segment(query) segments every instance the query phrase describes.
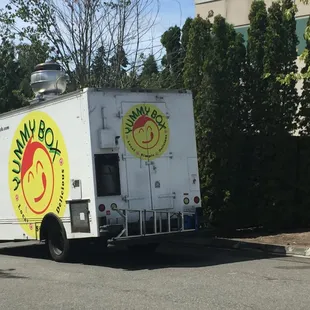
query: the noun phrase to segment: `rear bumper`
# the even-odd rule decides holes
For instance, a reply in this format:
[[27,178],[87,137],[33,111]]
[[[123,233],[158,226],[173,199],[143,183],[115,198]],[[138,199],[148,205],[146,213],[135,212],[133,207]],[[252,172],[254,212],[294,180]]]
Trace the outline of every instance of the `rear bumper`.
[[125,244],[128,245],[140,244],[157,243],[181,239],[195,236],[198,232],[195,230],[190,230],[186,231],[165,233],[161,233],[149,235],[137,236],[133,236],[118,238],[114,238],[108,239],[108,244],[115,245]]

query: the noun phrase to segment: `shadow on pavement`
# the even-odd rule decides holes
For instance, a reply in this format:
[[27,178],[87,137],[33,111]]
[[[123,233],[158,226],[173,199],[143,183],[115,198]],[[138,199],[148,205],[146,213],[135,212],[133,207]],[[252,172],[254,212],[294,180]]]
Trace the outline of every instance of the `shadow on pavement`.
[[20,276],[18,275],[14,275],[15,269],[0,269],[0,279],[5,279],[3,278],[10,279],[26,279],[27,277]]
[[[105,250],[99,251],[96,249],[80,249],[80,252],[73,253],[73,259],[69,262],[72,264],[79,264],[129,270],[133,271],[146,269],[151,270],[169,268],[194,268],[212,266],[223,264],[230,264],[240,262],[270,258],[272,257],[262,253],[253,253],[242,251],[233,251],[202,247],[187,247],[182,245],[172,244],[164,244],[154,253],[150,254],[137,252],[135,253],[130,252],[125,249],[110,248]],[[49,260],[51,260],[45,250],[46,248],[42,245],[34,245],[30,246],[18,246],[4,249],[0,249],[0,255]]]

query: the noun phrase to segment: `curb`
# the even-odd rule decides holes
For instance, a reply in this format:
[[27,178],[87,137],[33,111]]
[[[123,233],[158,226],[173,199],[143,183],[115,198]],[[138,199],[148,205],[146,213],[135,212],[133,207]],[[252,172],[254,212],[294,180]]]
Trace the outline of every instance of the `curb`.
[[182,241],[182,244],[192,246],[198,246],[220,248],[231,249],[235,250],[256,251],[271,255],[284,256],[297,256],[301,257],[310,258],[310,247],[303,247],[285,246],[269,244],[255,243],[229,239],[219,238],[206,238],[204,239],[200,238],[198,239],[187,239]]
[[21,240],[23,241],[13,241],[1,242],[0,245],[0,251],[12,248],[19,248],[29,246],[41,245],[39,241],[33,241],[31,240],[27,241]]

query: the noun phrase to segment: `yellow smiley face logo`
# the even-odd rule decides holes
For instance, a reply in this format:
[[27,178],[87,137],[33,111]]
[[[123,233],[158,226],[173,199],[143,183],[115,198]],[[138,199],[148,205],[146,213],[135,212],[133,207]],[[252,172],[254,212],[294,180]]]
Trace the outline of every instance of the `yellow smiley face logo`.
[[136,157],[146,160],[150,160],[159,157],[167,151],[169,140],[169,124],[166,115],[156,106],[149,104],[139,104],[132,107],[124,116],[122,122],[122,137],[127,150]]
[[38,111],[27,114],[17,127],[13,137],[10,151],[8,180],[10,189],[11,199],[17,218],[26,234],[31,237],[38,238],[40,225],[44,217],[48,213],[55,213],[59,218],[63,217],[66,209],[66,202],[69,192],[70,180],[69,161],[65,143],[60,130],[56,123],[45,113]]
[[160,137],[160,133],[159,128],[155,121],[149,117],[143,115],[135,122],[133,127],[132,134],[135,141],[138,146],[143,149],[151,149],[155,147],[158,142]]
[[45,212],[50,205],[53,196],[54,188],[54,170],[51,158],[46,148],[39,142],[34,142],[30,139],[25,149],[21,167],[21,185],[26,204],[35,214],[41,214]]

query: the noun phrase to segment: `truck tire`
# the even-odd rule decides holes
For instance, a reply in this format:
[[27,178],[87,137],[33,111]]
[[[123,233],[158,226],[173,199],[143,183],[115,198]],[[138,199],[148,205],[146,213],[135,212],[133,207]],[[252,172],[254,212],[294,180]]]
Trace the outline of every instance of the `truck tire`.
[[48,250],[50,255],[53,260],[57,262],[65,262],[67,261],[69,257],[70,247],[70,243],[63,232],[60,228],[60,227],[55,226],[57,227],[51,227],[50,232],[49,230],[47,240]]

